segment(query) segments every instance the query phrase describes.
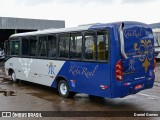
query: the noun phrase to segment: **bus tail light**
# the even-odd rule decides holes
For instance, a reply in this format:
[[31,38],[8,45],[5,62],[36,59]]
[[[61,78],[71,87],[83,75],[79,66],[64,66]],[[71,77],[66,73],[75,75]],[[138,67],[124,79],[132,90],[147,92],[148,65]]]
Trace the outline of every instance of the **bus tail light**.
[[153,72],[155,73],[156,64],[156,60],[154,58],[154,65]]
[[121,81],[123,81],[123,75],[122,62],[120,59],[116,64],[115,69],[115,74],[116,80]]

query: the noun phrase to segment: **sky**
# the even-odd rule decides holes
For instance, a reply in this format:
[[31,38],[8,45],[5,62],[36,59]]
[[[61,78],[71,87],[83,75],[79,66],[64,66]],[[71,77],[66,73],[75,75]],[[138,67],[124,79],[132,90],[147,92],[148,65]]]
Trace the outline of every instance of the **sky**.
[[159,11],[160,7],[160,0],[0,0],[0,17],[10,17],[27,18],[38,19],[59,20],[64,20],[65,22],[65,26],[68,27],[72,27],[80,25],[98,23],[107,23],[121,21],[136,21],[146,23],[148,24],[160,22],[160,15]]

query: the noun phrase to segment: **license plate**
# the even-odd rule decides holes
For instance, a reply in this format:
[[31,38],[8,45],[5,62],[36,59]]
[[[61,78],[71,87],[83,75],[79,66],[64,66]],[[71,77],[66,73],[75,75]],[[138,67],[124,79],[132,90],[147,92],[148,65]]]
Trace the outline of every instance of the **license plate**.
[[142,85],[140,84],[135,86],[135,90],[141,89],[142,87]]

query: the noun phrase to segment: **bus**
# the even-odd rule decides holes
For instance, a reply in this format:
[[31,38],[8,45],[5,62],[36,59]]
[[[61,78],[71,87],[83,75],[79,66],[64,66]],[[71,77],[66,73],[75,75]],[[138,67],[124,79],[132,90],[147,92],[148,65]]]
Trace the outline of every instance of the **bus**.
[[160,29],[156,28],[158,29],[153,29],[154,39],[154,43],[155,57],[156,59],[160,59]]
[[21,33],[11,35],[8,41],[6,41],[6,54],[5,69],[6,75],[10,75],[12,81],[17,82],[18,80],[22,80],[56,88],[61,96],[66,98],[69,97],[73,97],[77,93],[82,93],[95,96],[110,98],[121,98],[153,87],[155,76],[154,44],[154,38],[152,30],[147,24],[131,21],[126,21],[124,22],[118,22],[102,24],[95,24],[70,28],[54,29],[47,29],[33,32]]

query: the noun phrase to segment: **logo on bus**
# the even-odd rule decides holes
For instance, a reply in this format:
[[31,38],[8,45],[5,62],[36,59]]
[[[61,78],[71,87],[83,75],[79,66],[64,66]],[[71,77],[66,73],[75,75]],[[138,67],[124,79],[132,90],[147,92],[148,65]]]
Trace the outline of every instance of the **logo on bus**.
[[98,65],[97,65],[91,70],[90,71],[87,67],[77,66],[71,66],[69,72],[70,73],[74,76],[79,76],[77,75],[82,76],[83,76],[83,75],[87,77],[88,78],[92,77],[92,75],[93,77],[98,67]]
[[145,68],[145,72],[149,71],[148,70],[148,68],[151,64],[150,63],[153,58],[153,47],[151,41],[152,40],[141,40],[140,43],[142,44],[138,45],[136,42],[134,45],[134,49],[137,50],[140,55],[139,54],[139,59],[143,64],[141,65]]
[[29,72],[30,70],[30,66],[33,61],[32,59],[24,58],[19,58],[19,62],[20,62],[22,66],[22,71],[23,69],[24,73],[28,79]]
[[139,38],[142,34],[142,28],[138,30],[134,29],[136,30],[130,29],[124,30],[124,35],[126,38],[133,37]]
[[56,65],[53,65],[53,62],[49,62],[49,65],[47,65],[48,67],[48,74],[52,74],[55,75],[54,71],[54,67],[56,67]]
[[129,63],[129,70],[135,71],[133,70],[135,70],[134,63],[135,65],[135,60],[133,59],[131,59]]

